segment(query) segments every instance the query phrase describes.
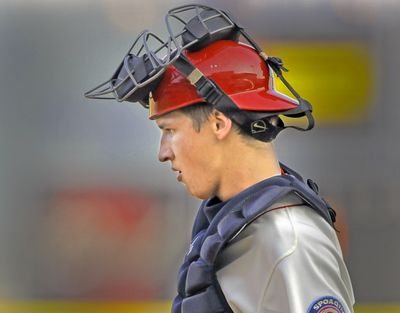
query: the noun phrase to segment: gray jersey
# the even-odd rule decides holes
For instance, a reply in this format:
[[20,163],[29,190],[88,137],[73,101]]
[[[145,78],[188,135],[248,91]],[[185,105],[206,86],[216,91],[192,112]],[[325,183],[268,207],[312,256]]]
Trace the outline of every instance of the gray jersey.
[[241,232],[219,256],[217,266],[217,276],[224,294],[234,313],[295,313],[318,312],[353,312],[354,298],[351,283],[342,255],[338,240],[334,229],[318,214],[308,207],[302,204],[302,200],[293,194],[287,197],[281,202],[274,205],[276,209],[265,214],[257,219]]

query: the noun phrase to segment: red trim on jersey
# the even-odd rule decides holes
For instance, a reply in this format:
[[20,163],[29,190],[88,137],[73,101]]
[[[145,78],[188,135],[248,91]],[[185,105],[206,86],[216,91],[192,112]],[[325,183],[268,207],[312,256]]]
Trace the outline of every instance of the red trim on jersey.
[[305,204],[303,203],[299,203],[297,204],[292,204],[286,205],[271,209],[269,212],[279,209],[287,208],[297,206],[302,206]]

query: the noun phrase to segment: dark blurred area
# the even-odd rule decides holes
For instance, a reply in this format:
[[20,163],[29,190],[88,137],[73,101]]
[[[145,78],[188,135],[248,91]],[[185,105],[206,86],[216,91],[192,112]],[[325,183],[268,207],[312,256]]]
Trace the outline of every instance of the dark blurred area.
[[[173,295],[177,269],[185,250],[198,201],[187,196],[183,187],[178,185],[168,165],[159,164],[157,158],[159,131],[147,118],[147,113],[139,104],[86,100],[83,93],[109,78],[140,31],[147,28],[165,35],[163,16],[168,9],[185,2],[107,0],[93,1],[0,0],[0,258],[0,299],[114,299],[137,300],[167,299]],[[313,104],[317,123],[316,128],[307,134],[288,130],[280,135],[276,144],[281,161],[318,182],[323,195],[332,200],[340,216],[344,250],[357,301],[361,303],[400,302],[399,283],[400,250],[394,242],[400,237],[400,211],[397,197],[400,191],[399,174],[400,145],[395,143],[400,132],[398,96],[400,64],[400,5],[397,1],[317,0],[299,1],[257,0],[239,1],[216,0],[200,2],[229,10],[264,47],[266,52],[282,57],[290,71],[286,76],[301,94]]]

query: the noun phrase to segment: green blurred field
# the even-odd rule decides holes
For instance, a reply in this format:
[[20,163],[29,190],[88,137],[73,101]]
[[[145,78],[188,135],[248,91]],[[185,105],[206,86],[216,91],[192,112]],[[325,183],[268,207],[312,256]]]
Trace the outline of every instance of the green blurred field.
[[[18,302],[0,301],[0,313],[82,313],[169,313],[170,307],[169,302],[136,303],[104,302],[68,302],[54,301],[32,302]],[[356,313],[400,313],[400,305],[394,305],[374,304],[372,305],[358,305],[355,310]]]

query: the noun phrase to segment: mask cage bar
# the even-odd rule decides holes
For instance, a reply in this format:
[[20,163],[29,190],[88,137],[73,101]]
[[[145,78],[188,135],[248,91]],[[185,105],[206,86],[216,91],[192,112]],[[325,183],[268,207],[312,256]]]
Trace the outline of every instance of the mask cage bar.
[[[166,67],[170,64],[173,59],[171,55],[176,53],[176,48],[173,48],[174,42],[170,39],[164,41],[155,34],[146,30],[140,33],[124,57],[117,69],[109,80],[99,85],[85,93],[85,97],[93,99],[115,99],[120,102],[124,101],[131,96],[134,92],[150,83],[159,77],[164,72]],[[151,68],[152,68],[145,80],[139,82],[135,77],[135,67],[129,67],[129,60],[134,57],[142,58],[144,62],[150,62]],[[122,96],[120,96],[118,92],[121,87],[123,87],[130,80],[134,87],[127,93]],[[155,41],[158,46],[153,50],[150,45],[151,41]],[[127,74],[123,77],[119,77],[118,75],[123,68]],[[164,53],[166,49],[166,53],[161,54],[162,50]]]

